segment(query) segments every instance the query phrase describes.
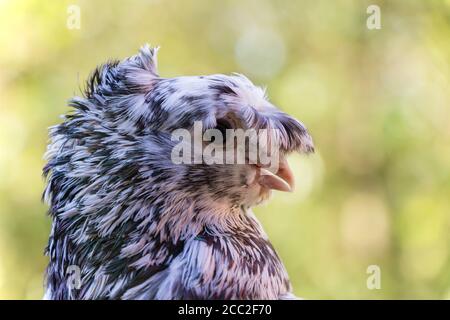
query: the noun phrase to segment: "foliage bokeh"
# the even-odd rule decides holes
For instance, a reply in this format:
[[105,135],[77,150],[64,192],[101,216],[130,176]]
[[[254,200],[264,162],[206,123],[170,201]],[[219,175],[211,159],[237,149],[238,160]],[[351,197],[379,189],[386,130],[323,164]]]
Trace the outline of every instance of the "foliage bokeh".
[[[44,182],[41,176],[48,127],[59,122],[58,116],[68,110],[66,103],[70,96],[79,94],[85,80],[94,66],[111,58],[121,58],[135,54],[143,43],[160,44],[159,67],[161,76],[241,72],[260,85],[266,85],[271,101],[304,122],[314,136],[317,152],[311,156],[291,156],[297,180],[297,190],[291,194],[276,193],[269,203],[255,210],[288,269],[296,294],[306,298],[401,298],[450,298],[450,1],[397,0],[393,1],[286,1],[180,1],[148,0],[136,1],[0,1],[0,299],[40,299],[43,293],[43,274],[47,259],[43,256],[50,225],[41,196]],[[380,5],[382,29],[370,30],[366,27],[367,7],[371,4]],[[380,290],[367,290],[368,265],[380,265],[383,285]],[[80,29],[67,29],[68,7],[77,4],[82,12]]]

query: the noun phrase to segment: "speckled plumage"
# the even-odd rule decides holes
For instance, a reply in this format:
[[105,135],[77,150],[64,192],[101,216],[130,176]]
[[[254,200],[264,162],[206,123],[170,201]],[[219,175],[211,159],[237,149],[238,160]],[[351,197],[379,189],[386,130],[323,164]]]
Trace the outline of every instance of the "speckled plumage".
[[[46,156],[48,161],[44,169],[47,185],[44,194],[53,223],[46,253],[50,259],[46,274],[46,299],[279,299],[293,297],[286,270],[250,208],[268,197],[268,193],[251,180],[255,170],[246,165],[173,164],[169,155],[176,142],[171,140],[171,131],[180,128],[190,129],[194,121],[202,121],[205,128],[215,128],[219,119],[228,119],[241,128],[276,128],[282,155],[293,151],[313,152],[313,144],[304,126],[269,103],[263,91],[241,75],[221,75],[163,78],[158,76],[156,68],[156,49],[145,46],[137,55],[120,62],[110,62],[96,69],[90,78],[84,97],[72,97],[69,104],[74,110],[65,116],[63,122],[50,130],[51,141]],[[81,271],[79,289],[67,286],[69,266],[78,266]]]

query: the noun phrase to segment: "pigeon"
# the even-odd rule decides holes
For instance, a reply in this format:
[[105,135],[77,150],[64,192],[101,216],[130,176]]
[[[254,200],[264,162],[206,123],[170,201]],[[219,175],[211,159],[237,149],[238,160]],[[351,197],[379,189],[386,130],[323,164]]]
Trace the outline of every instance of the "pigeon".
[[[157,70],[157,47],[144,45],[137,54],[121,61],[110,61],[96,68],[89,77],[83,93],[70,99],[68,105],[72,110],[64,115],[61,123],[49,129],[50,141],[46,152],[43,173],[46,183],[42,199],[48,204],[52,225],[45,253],[50,259],[45,274],[45,299],[98,299],[163,300],[218,299],[222,300],[295,299],[286,269],[252,210],[254,206],[266,201],[273,190],[292,191],[294,180],[286,158],[292,152],[308,154],[314,151],[313,141],[305,125],[270,103],[265,91],[240,74],[222,75],[183,76],[171,78],[160,77]],[[260,146],[277,146],[277,170],[269,170],[267,163],[207,163],[203,161],[174,162],[174,150],[181,145],[174,137],[175,131],[192,132],[196,125],[202,125],[201,132],[211,129],[223,133],[221,142],[218,134],[210,142],[227,143],[229,130],[266,130]],[[230,143],[227,150],[233,150],[236,144]]]

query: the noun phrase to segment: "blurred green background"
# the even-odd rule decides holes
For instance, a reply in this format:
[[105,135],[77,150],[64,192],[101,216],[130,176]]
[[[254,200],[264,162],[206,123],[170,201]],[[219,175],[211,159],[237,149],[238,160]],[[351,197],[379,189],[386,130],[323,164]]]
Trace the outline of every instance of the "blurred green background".
[[[305,298],[362,298],[367,299],[398,298],[450,298],[450,1],[374,1],[185,1],[148,0],[144,1],[0,1],[0,299],[40,299],[43,293],[42,278],[47,259],[43,255],[51,223],[40,199],[44,183],[41,174],[48,127],[59,122],[58,116],[67,111],[66,102],[69,97],[79,94],[86,78],[96,65],[110,59],[133,55],[144,42],[160,46],[159,67],[161,76],[241,72],[260,85],[266,85],[271,101],[304,122],[312,132],[317,150],[316,154],[308,157],[293,156],[291,161],[297,176],[297,190],[292,194],[276,193],[270,203],[255,209],[288,269],[296,294]],[[370,30],[366,27],[367,7],[376,3],[381,9],[381,30]],[[368,265],[381,267],[381,290],[369,290],[366,285]],[[80,29],[67,28],[72,3],[81,9]]]

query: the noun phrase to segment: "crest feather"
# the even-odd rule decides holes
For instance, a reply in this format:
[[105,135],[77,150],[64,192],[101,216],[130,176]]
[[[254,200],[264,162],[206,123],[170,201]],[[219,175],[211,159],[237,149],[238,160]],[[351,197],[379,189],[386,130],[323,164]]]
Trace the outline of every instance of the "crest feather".
[[159,46],[151,48],[148,44],[147,44],[142,47],[141,46],[140,52],[138,56],[140,60],[142,68],[147,70],[151,72],[154,76],[160,76],[158,75],[157,66],[157,54],[159,50]]

